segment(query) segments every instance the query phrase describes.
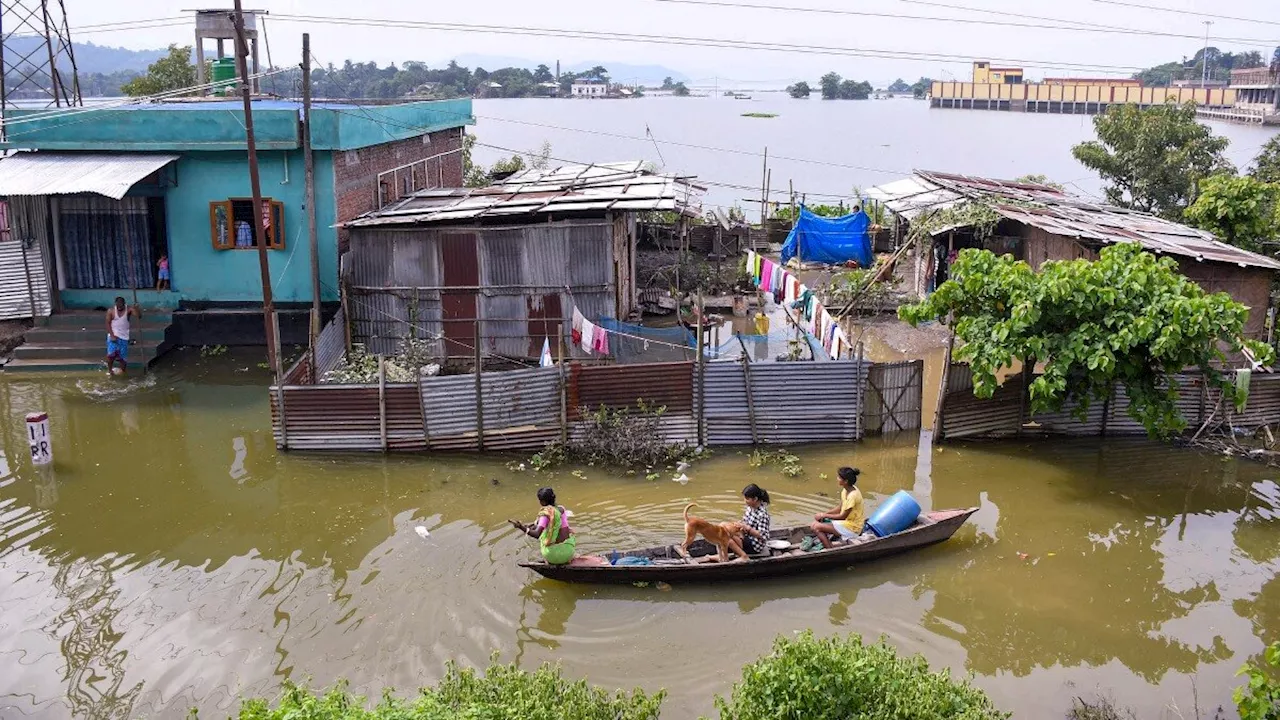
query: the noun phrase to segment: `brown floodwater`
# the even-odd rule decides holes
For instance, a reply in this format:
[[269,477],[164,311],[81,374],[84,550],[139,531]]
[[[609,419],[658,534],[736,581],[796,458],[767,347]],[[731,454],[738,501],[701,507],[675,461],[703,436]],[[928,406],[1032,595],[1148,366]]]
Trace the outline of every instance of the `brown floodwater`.
[[[799,449],[806,472],[793,480],[770,468],[752,469],[743,453],[725,449],[693,469],[688,485],[585,468],[544,475],[512,473],[501,457],[321,456],[276,453],[257,356],[178,356],[141,380],[0,377],[0,408],[5,408],[0,469],[0,717],[173,717],[195,705],[209,718],[231,714],[242,695],[273,695],[284,678],[328,684],[343,676],[365,694],[389,685],[406,691],[440,677],[446,660],[482,665],[492,653],[527,667],[558,660],[568,674],[605,686],[669,690],[664,717],[686,718],[710,712],[713,693],[727,693],[743,665],[767,651],[774,636],[803,630],[883,636],[902,651],[923,653],[933,665],[971,673],[999,704],[1024,718],[1060,717],[1073,697],[1106,693],[1149,718],[1189,716],[1194,692],[1203,708],[1228,703],[1237,667],[1280,636],[1280,472],[1257,465],[1139,441],[968,443],[920,452],[916,435]],[[533,516],[535,487],[550,482],[575,514],[581,549],[600,550],[671,541],[681,532],[680,508],[695,499],[709,518],[737,517],[742,485],[755,481],[772,492],[774,524],[798,522],[832,504],[834,468],[857,464],[871,503],[904,488],[929,507],[980,506],[972,521],[948,543],[860,568],[789,580],[672,589],[570,586],[540,579],[514,565],[535,547],[504,524],[505,518]],[[56,464],[52,471],[34,471],[27,458],[23,412],[50,411]]]

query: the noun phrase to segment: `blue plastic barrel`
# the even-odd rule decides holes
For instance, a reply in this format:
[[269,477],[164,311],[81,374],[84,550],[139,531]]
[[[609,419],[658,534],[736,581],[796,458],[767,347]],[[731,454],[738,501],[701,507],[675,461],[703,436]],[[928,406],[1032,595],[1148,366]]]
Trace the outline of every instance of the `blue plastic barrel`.
[[907,529],[914,523],[921,512],[921,508],[907,491],[899,491],[879,506],[867,522],[867,526],[879,537],[884,537]]

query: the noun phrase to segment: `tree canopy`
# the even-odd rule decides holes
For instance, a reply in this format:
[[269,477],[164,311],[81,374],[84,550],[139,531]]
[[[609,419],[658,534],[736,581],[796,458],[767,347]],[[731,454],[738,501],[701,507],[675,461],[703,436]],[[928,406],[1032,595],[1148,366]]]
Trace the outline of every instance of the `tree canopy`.
[[1132,104],[1112,104],[1106,113],[1094,117],[1093,122],[1098,139],[1073,146],[1072,153],[1079,162],[1098,173],[1106,184],[1104,190],[1107,200],[1119,206],[1153,213],[1178,222],[1195,197],[1198,181],[1209,176],[1234,170],[1223,154],[1228,142],[1197,121],[1193,103],[1180,106],[1172,104],[1142,108]]
[[195,68],[191,60],[192,46],[181,46],[170,44],[166,55],[150,65],[146,75],[140,76],[122,85],[121,90],[124,94],[133,97],[149,96],[195,86],[196,82]]
[[837,72],[829,72],[821,77],[820,83],[822,98],[826,100],[837,99],[867,99],[873,90],[872,84],[865,81],[860,82],[842,78]]
[[905,93],[911,91],[911,86],[906,83],[902,78],[898,78],[886,88],[888,92],[897,93]]
[[1147,86],[1170,86],[1174,81],[1183,80],[1200,81],[1204,76],[1204,65],[1206,58],[1209,66],[1208,79],[1215,81],[1229,81],[1231,70],[1265,66],[1268,62],[1261,53],[1255,50],[1236,53],[1210,46],[1207,48],[1197,47],[1189,60],[1185,55],[1181,61],[1171,61],[1148,68],[1131,76]]
[[1276,135],[1263,145],[1259,153],[1256,157],[1250,170],[1251,176],[1260,181],[1271,183],[1280,183],[1280,135]]
[[1185,212],[1186,220],[1193,225],[1213,233],[1230,244],[1255,252],[1263,251],[1262,243],[1274,240],[1280,230],[1280,184],[1267,183],[1248,175],[1242,176],[1219,174],[1200,181],[1198,198]]
[[910,87],[913,95],[917,99],[926,97],[930,90],[933,80],[926,77],[922,77]]
[[806,81],[800,81],[786,88],[791,98],[808,98],[812,91],[809,85]]
[[983,250],[963,249],[950,269],[950,279],[921,303],[900,308],[899,317],[911,323],[950,318],[960,346],[954,356],[970,364],[976,396],[989,398],[998,386],[997,371],[1012,367],[1015,359],[1028,368],[1044,362],[1044,372],[1028,386],[1032,413],[1056,411],[1072,400],[1082,414],[1092,402],[1102,402],[1117,383],[1129,397],[1129,414],[1155,436],[1164,436],[1186,427],[1176,408],[1177,389],[1169,376],[1193,366],[1222,381],[1212,363],[1223,359],[1222,345],[1237,350],[1246,345],[1261,363],[1273,359],[1271,347],[1241,337],[1249,310],[1223,293],[1210,294],[1179,273],[1175,260],[1146,253],[1136,244],[1125,243],[1103,248],[1098,260],[1046,261],[1037,272],[1024,262]]

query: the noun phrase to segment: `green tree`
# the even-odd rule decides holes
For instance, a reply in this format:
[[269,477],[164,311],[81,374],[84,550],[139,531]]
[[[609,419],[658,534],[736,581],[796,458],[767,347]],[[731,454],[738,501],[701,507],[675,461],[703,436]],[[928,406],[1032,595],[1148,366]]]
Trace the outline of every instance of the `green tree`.
[[1276,135],[1264,144],[1256,157],[1250,170],[1250,175],[1254,178],[1263,182],[1274,183],[1280,183],[1280,135]]
[[679,97],[687,97],[691,94],[688,88],[683,82],[676,82],[672,89],[672,95]]
[[1061,191],[1065,189],[1063,185],[1053,182],[1045,174],[1028,174],[1015,178],[1015,182],[1043,185]]
[[1104,189],[1108,201],[1118,206],[1154,213],[1176,222],[1194,199],[1198,181],[1211,175],[1233,169],[1222,154],[1229,142],[1196,120],[1194,103],[1181,106],[1172,104],[1143,108],[1130,104],[1112,104],[1105,114],[1095,116],[1093,122],[1098,139],[1073,146],[1072,153],[1079,162],[1098,173],[1107,184]]
[[609,79],[609,73],[605,67],[598,65],[596,65],[586,72],[586,76],[591,77],[598,78],[607,82]]
[[929,94],[933,80],[929,78],[922,77],[910,87],[914,98],[920,99],[924,98]]
[[1263,182],[1253,177],[1219,174],[1200,180],[1198,197],[1185,213],[1186,220],[1195,226],[1213,233],[1230,244],[1255,252],[1263,251],[1262,243],[1273,239],[1277,236],[1280,207],[1280,185]]
[[539,64],[533,72],[533,80],[538,83],[550,82],[554,81],[554,77],[551,72],[549,67],[544,64]]
[[1233,69],[1242,69],[1262,67],[1266,64],[1260,51],[1253,50],[1240,53],[1236,58]]
[[903,79],[899,78],[888,86],[887,91],[893,93],[905,93],[911,90],[911,86],[906,83]]
[[792,98],[808,98],[811,93],[811,89],[809,85],[806,81],[800,81],[788,87],[787,91]]
[[1147,254],[1137,244],[1124,243],[1103,248],[1098,260],[1046,261],[1037,274],[1027,263],[983,250],[964,249],[950,269],[950,279],[921,303],[900,308],[899,317],[911,323],[950,318],[957,339],[963,342],[954,355],[971,366],[975,396],[990,397],[998,385],[996,372],[1013,366],[1015,358],[1028,368],[1044,362],[1044,372],[1030,384],[1030,407],[1033,413],[1057,411],[1073,400],[1082,415],[1091,403],[1103,401],[1117,384],[1129,397],[1129,414],[1155,436],[1167,436],[1186,427],[1176,407],[1177,388],[1169,376],[1197,366],[1233,397],[1231,385],[1224,383],[1214,364],[1224,360],[1221,345],[1237,350],[1246,345],[1260,362],[1269,363],[1273,357],[1271,347],[1240,337],[1249,311],[1224,293],[1210,294],[1179,273],[1174,259]]
[[131,97],[142,97],[196,86],[196,77],[195,68],[191,61],[192,46],[179,46],[171,43],[168,48],[168,54],[148,66],[147,73],[121,86],[121,91]]
[[863,100],[868,99],[873,91],[873,87],[870,83],[865,81],[859,82],[851,80],[844,80],[839,84],[839,99],[856,100]]
[[842,78],[838,73],[830,72],[821,77],[820,81],[822,97],[825,100],[838,99],[840,88]]

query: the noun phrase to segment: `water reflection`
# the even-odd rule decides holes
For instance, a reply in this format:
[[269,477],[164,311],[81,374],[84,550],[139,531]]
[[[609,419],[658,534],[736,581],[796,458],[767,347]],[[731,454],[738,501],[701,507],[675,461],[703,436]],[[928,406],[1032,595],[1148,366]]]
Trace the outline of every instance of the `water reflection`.
[[[672,716],[706,714],[712,692],[725,692],[743,664],[768,650],[772,637],[805,628],[879,636],[942,665],[975,672],[1002,705],[1031,717],[1062,712],[1076,688],[1104,682],[1122,703],[1158,713],[1171,698],[1185,705],[1194,677],[1203,703],[1227,702],[1235,668],[1280,633],[1280,488],[1272,470],[1141,442],[975,443],[933,449],[910,436],[802,450],[803,476],[783,479],[774,468],[751,469],[740,451],[726,450],[694,468],[689,485],[645,481],[593,469],[513,476],[500,458],[281,456],[274,451],[263,392],[236,375],[197,364],[196,378],[162,373],[126,392],[44,380],[0,381],[9,414],[0,441],[9,472],[0,477],[0,663],[15,670],[0,678],[0,715],[178,715],[191,705],[226,713],[239,693],[271,694],[282,678],[351,679],[357,691],[413,687],[439,676],[447,659],[482,665],[494,651],[525,664],[561,660],[568,673],[615,687],[669,688]],[[790,581],[704,587],[577,587],[539,579],[514,565],[535,549],[503,521],[532,513],[534,488],[551,483],[575,515],[587,551],[669,542],[681,532],[680,508],[695,498],[709,518],[739,517],[743,484],[756,481],[772,493],[775,525],[800,523],[832,501],[836,466],[861,466],[864,490],[873,502],[904,488],[935,508],[977,506],[981,509],[952,541],[891,561]],[[50,473],[35,473],[21,452],[21,414],[32,407],[51,411],[57,464]],[[693,665],[668,662],[676,651]]]

